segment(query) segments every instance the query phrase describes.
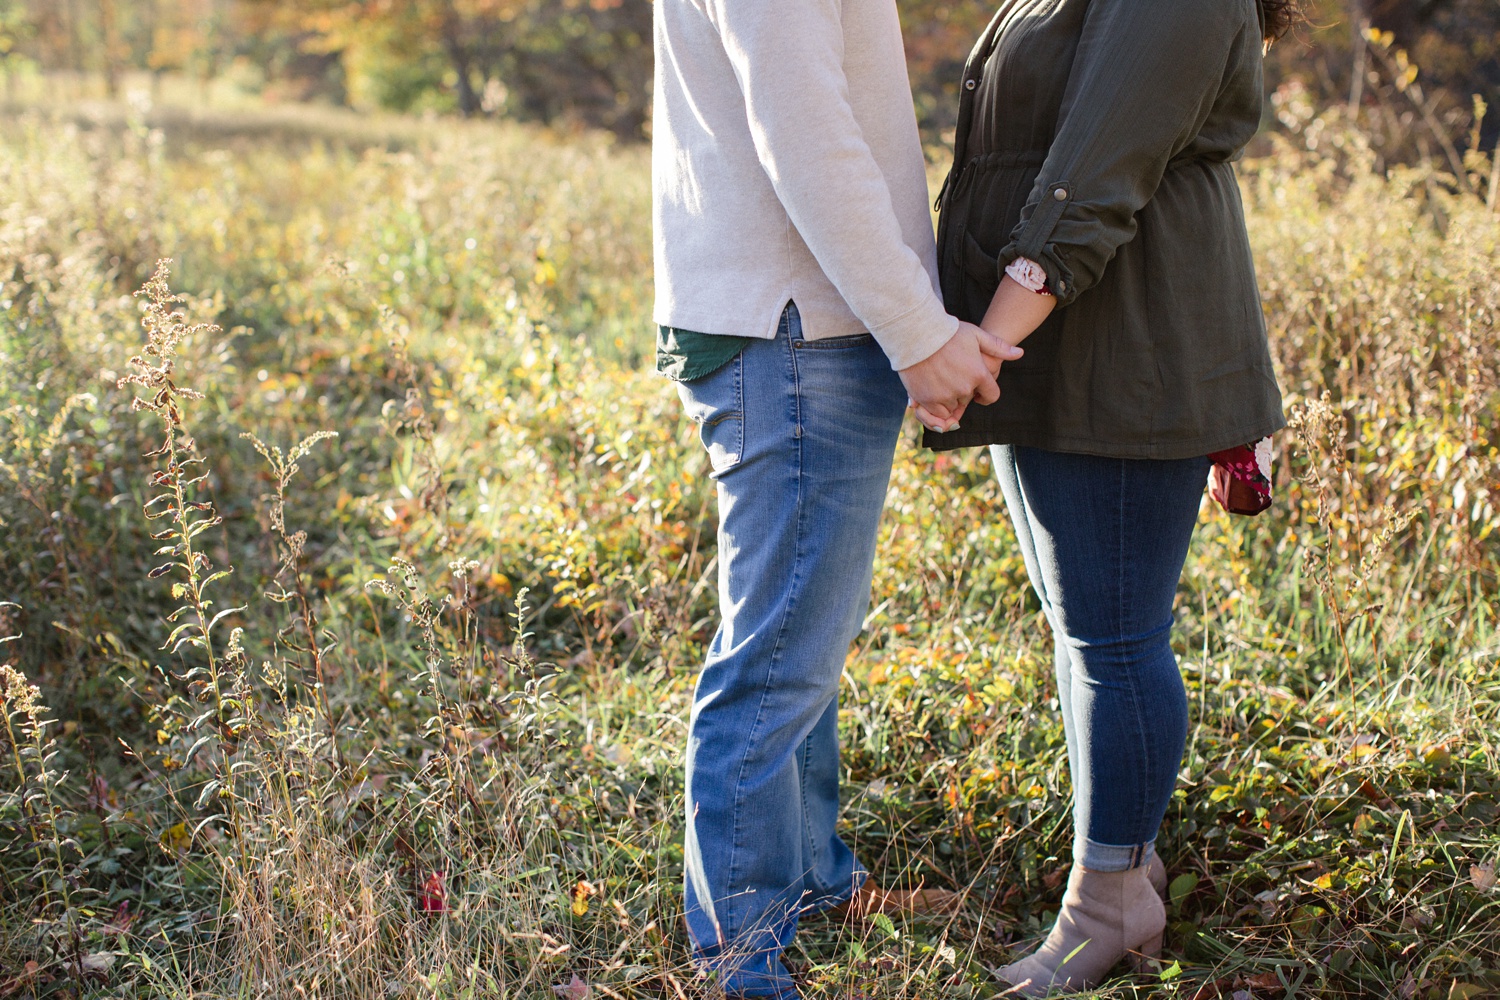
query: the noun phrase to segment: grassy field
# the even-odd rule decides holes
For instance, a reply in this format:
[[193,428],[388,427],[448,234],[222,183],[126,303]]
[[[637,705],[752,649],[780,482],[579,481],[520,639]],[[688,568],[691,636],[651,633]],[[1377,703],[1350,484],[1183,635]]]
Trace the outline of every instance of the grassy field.
[[[0,997],[677,998],[713,996],[688,966],[680,915],[680,759],[692,680],[713,629],[714,515],[704,458],[669,386],[651,373],[647,151],[499,126],[376,122],[302,111],[212,115],[97,108],[0,117],[0,600],[5,726],[0,736]],[[1375,175],[1360,139],[1333,116],[1283,108],[1285,128],[1242,170],[1273,339],[1294,426],[1280,441],[1277,507],[1258,519],[1231,519],[1207,504],[1180,592],[1177,646],[1194,710],[1189,749],[1161,843],[1172,876],[1167,968],[1111,984],[1100,996],[1469,998],[1500,993],[1500,575],[1500,224],[1493,206],[1431,170]],[[866,630],[849,657],[843,715],[847,837],[881,881],[965,889],[963,911],[939,923],[808,924],[790,956],[811,998],[993,997],[992,969],[1047,928],[1069,858],[1068,785],[1046,633],[983,455],[927,455],[909,432],[898,453]],[[1489,164],[1473,157],[1474,188],[1485,193]]]

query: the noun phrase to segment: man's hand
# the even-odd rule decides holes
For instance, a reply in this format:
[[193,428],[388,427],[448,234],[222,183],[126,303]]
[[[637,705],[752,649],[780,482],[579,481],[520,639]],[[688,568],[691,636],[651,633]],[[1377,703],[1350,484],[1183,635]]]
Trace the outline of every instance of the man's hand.
[[925,360],[899,372],[914,407],[923,423],[933,430],[953,430],[970,401],[975,399],[982,404],[992,403],[1000,397],[996,379],[1000,362],[1019,359],[1024,352],[975,325],[961,322],[958,330],[940,350]]

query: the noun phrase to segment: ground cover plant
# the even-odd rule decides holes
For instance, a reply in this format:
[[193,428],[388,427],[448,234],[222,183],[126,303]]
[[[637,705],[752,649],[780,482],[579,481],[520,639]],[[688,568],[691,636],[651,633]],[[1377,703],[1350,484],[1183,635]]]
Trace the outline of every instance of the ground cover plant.
[[[650,372],[647,154],[600,139],[473,123],[374,125],[320,113],[290,129],[283,112],[151,125],[138,108],[114,123],[20,113],[0,121],[0,678],[0,997],[712,997],[688,966],[680,918],[680,755],[693,677],[713,628],[714,514],[704,458],[669,386]],[[1500,991],[1499,579],[1500,231],[1488,158],[1470,155],[1468,189],[1433,169],[1378,173],[1357,131],[1286,98],[1281,130],[1242,171],[1267,308],[1293,427],[1281,437],[1276,508],[1252,521],[1206,508],[1180,593],[1177,640],[1195,725],[1161,846],[1172,877],[1167,964],[1101,996],[1472,997]],[[938,922],[808,925],[791,957],[811,997],[989,997],[1009,949],[1046,930],[1068,860],[1068,787],[1046,635],[983,455],[925,455],[909,435],[898,454],[867,627],[849,657],[843,714],[847,836],[882,881],[965,889],[961,912]]]

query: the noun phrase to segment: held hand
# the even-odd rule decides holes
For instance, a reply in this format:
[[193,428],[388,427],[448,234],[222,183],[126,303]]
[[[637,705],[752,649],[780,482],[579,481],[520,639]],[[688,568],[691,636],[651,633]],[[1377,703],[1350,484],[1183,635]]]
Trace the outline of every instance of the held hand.
[[[993,377],[997,378],[1004,362],[1016,360],[1022,352],[1020,348],[1012,345],[990,332],[987,339],[981,343],[981,353],[987,368]],[[1010,356],[1011,352],[1015,353],[1015,357]],[[996,353],[1002,351],[1006,353]]]
[[937,433],[944,433],[958,429],[960,425],[958,419],[949,414],[940,417],[919,404],[909,401],[909,405],[920,423],[927,429]]
[[919,419],[930,429],[942,431],[955,428],[969,402],[974,399],[983,404],[993,403],[1000,396],[996,380],[1001,362],[1021,358],[1023,351],[972,324],[960,323],[959,329],[941,349],[926,360],[899,372]]

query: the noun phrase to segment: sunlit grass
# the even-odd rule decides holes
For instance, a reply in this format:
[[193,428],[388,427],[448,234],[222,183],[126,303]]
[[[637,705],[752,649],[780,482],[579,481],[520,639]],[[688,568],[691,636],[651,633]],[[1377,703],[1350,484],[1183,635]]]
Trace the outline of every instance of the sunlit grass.
[[[549,997],[576,979],[600,996],[707,996],[688,968],[679,910],[681,750],[691,683],[714,625],[714,514],[704,459],[668,385],[641,367],[649,352],[649,219],[645,151],[507,127],[401,124],[383,138],[347,118],[294,134],[259,129],[253,116],[157,132],[141,119],[117,129],[11,117],[0,146],[0,580],[0,635],[25,634],[0,652],[41,687],[58,753],[0,781],[0,997],[72,990],[103,996]],[[1248,206],[1283,384],[1306,433],[1283,436],[1276,509],[1250,521],[1206,507],[1180,595],[1178,641],[1195,726],[1162,843],[1173,879],[1167,971],[1113,986],[1110,995],[1468,996],[1500,987],[1496,727],[1500,693],[1495,492],[1500,226],[1481,200],[1444,195],[1441,177],[1371,175],[1352,136],[1333,148],[1317,155],[1289,140],[1245,170]],[[1069,859],[1068,788],[1046,636],[984,456],[923,454],[910,435],[898,453],[867,630],[850,654],[843,717],[847,837],[881,880],[966,889],[961,914],[937,924],[808,925],[790,957],[814,997],[989,996],[1010,949],[1045,930]],[[161,415],[137,413],[120,381],[144,342],[135,290],[170,255],[185,324],[217,323],[176,346],[174,384],[205,394],[179,403],[181,448],[205,462],[187,516],[224,518],[193,538],[221,578],[200,637],[215,648],[216,688],[201,646],[162,651],[193,583],[178,559],[152,499],[182,480],[164,461]]]

